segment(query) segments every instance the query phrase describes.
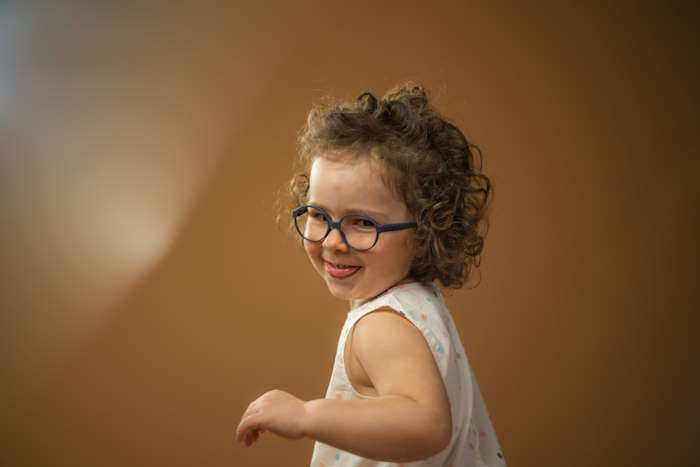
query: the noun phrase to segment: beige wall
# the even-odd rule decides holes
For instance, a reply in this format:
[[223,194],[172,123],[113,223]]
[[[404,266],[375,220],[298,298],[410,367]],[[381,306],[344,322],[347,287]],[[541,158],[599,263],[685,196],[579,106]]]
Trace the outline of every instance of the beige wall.
[[0,9],[0,276],[0,414],[0,464],[42,466],[231,465],[235,466],[308,465],[313,440],[288,441],[267,433],[250,449],[233,442],[233,431],[247,403],[267,390],[280,387],[304,399],[323,398],[346,305],[331,298],[294,241],[274,227],[273,195],[291,173],[297,133],[312,102],[327,94],[349,99],[368,89],[379,95],[396,82],[413,78],[432,89],[436,105],[481,146],[496,193],[478,287],[449,294],[449,304],[487,403],[509,466],[697,465],[698,391],[698,187],[698,118],[697,11],[680,5],[608,7],[552,6],[540,9],[524,3],[482,7],[370,3],[351,7],[328,2],[219,8],[189,5],[110,6],[38,7],[4,2]]

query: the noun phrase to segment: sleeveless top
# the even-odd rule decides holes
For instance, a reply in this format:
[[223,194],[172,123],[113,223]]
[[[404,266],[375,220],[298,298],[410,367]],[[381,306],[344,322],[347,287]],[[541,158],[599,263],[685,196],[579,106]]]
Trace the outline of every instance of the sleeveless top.
[[444,450],[426,459],[407,463],[383,462],[365,458],[320,442],[315,441],[310,467],[348,466],[352,467],[489,467],[506,465],[505,460],[477,383],[463,348],[459,335],[439,289],[433,284],[428,285],[412,282],[393,287],[366,303],[349,311],[340,334],[333,370],[325,399],[369,399],[375,397],[359,394],[350,383],[344,364],[344,351],[346,339],[353,326],[362,316],[381,307],[390,307],[407,319],[421,331],[432,353],[448,394],[453,424],[453,431],[450,443]]

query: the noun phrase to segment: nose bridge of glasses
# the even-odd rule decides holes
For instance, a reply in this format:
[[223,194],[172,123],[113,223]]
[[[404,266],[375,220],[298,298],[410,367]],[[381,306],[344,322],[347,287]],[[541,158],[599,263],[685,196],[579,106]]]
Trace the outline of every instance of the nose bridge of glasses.
[[324,240],[324,243],[328,242],[332,245],[342,245],[349,246],[345,234],[342,230],[340,226],[340,222],[338,221],[335,222],[329,219],[329,228]]

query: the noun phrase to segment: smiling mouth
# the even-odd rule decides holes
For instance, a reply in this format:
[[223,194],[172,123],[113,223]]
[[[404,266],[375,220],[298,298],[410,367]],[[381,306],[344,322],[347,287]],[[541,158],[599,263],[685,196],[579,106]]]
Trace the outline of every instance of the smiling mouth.
[[331,263],[324,260],[325,269],[327,273],[331,276],[335,278],[345,278],[351,276],[361,268],[361,266],[357,266],[338,264]]

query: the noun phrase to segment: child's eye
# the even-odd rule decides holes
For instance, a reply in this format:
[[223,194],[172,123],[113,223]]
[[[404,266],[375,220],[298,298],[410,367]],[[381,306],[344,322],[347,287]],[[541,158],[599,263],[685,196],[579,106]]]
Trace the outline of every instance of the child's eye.
[[322,212],[318,210],[312,209],[311,208],[308,212],[309,218],[314,220],[321,221],[327,221],[327,216]]
[[354,217],[352,218],[351,219],[351,224],[353,227],[365,229],[374,229],[375,227],[374,223],[370,220],[366,218],[358,217]]

